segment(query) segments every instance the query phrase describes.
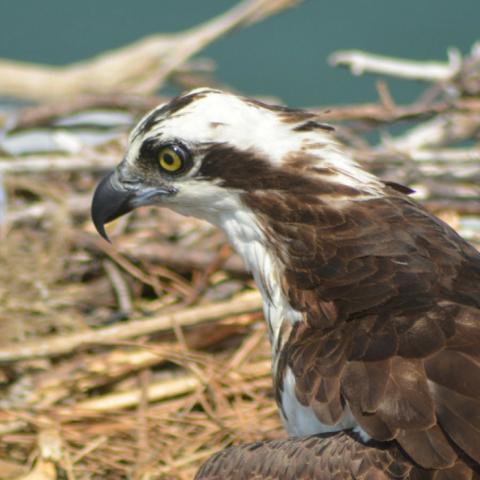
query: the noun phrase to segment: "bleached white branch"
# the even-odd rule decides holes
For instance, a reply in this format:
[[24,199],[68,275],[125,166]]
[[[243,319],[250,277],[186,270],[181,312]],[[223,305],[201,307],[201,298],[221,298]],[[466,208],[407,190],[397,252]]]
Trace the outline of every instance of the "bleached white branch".
[[410,152],[409,156],[415,161],[424,163],[428,162],[432,162],[436,164],[450,164],[453,169],[457,168],[458,163],[467,163],[465,164],[473,163],[472,167],[474,167],[476,172],[480,172],[480,149],[457,148],[459,149],[448,149],[426,150],[418,150]]
[[383,138],[381,147],[385,147],[403,152],[412,152],[423,148],[440,147],[456,142],[465,140],[473,136],[480,128],[480,114],[451,113],[436,117],[410,129],[404,134],[394,138],[388,137]]
[[353,74],[358,75],[365,73],[373,73],[409,79],[420,80],[430,82],[444,82],[452,80],[460,71],[462,64],[462,57],[460,53],[457,49],[451,48],[448,52],[448,62],[424,61],[417,61],[405,59],[400,59],[366,52],[358,50],[339,51],[332,54],[329,58],[329,63],[334,66],[345,66],[349,68]]
[[222,14],[194,28],[179,33],[151,35],[124,47],[101,54],[88,60],[60,67],[0,59],[0,92],[4,95],[36,100],[67,98],[82,94],[104,94],[133,92],[142,94],[154,92],[167,76],[185,65],[188,59],[216,39],[236,28],[256,22],[267,16],[292,6],[299,2],[293,0],[243,0]]

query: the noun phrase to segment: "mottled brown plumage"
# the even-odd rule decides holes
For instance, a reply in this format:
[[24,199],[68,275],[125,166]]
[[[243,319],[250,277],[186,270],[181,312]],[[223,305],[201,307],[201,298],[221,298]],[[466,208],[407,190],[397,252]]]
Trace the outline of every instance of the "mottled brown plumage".
[[352,434],[343,432],[329,435],[320,435],[282,440],[253,443],[229,448],[218,453],[212,457],[204,464],[196,475],[195,480],[223,480],[227,479],[244,480],[346,480],[453,480],[459,478],[474,480],[480,477],[459,461],[445,470],[426,470],[412,463],[394,442],[386,443],[372,442],[368,445],[364,445]]
[[[332,138],[332,128],[316,121],[312,114],[264,104],[215,91],[200,90],[177,99],[146,117],[132,135],[130,149],[110,188],[102,181],[92,211],[100,232],[104,222],[141,204],[155,203],[204,218],[223,227],[255,276],[264,297],[274,355],[275,396],[287,426],[302,433],[314,417],[321,432],[354,428],[360,435],[347,432],[231,448],[210,460],[199,473],[198,479],[242,478],[397,479],[479,479],[480,463],[480,254],[442,221],[430,214],[408,196],[411,190],[395,183],[383,183],[351,162]],[[159,174],[154,155],[166,142],[177,141],[188,147],[192,173],[178,179]],[[143,187],[149,192],[159,183],[157,200],[129,203]],[[102,198],[115,199],[119,207],[100,208]],[[265,128],[265,135],[251,127],[254,120]],[[171,138],[179,130],[183,136]],[[134,177],[135,190],[129,188]]]
[[[296,389],[297,397],[303,405],[311,405],[322,422],[332,424],[338,420],[346,403],[365,432],[377,440],[396,440],[412,459],[426,468],[445,468],[457,461],[456,449],[460,448],[474,460],[480,463],[480,310],[480,258],[477,252],[449,228],[413,202],[394,192],[383,198],[354,204],[342,211],[328,213],[329,207],[316,206],[316,218],[304,244],[298,242],[285,256],[285,290],[293,306],[304,313],[306,322],[296,324],[283,349],[277,374],[278,394],[281,394],[284,369],[288,364],[297,379]],[[287,230],[297,228],[293,223],[275,221],[268,224],[276,234],[301,239],[305,224],[295,233]]]
[[[296,394],[301,404],[311,406],[322,423],[334,424],[339,420],[347,403],[363,430],[377,441],[395,440],[413,460],[423,467],[437,469],[448,468],[460,461],[457,452],[462,451],[476,462],[480,461],[480,255],[446,225],[426,212],[417,203],[387,187],[384,197],[358,202],[339,208],[309,199],[290,193],[287,201],[281,203],[278,196],[261,193],[249,205],[265,217],[265,225],[273,238],[296,239],[285,249],[275,248],[285,267],[283,287],[293,307],[304,313],[305,322],[295,324],[281,354],[276,376],[278,402],[282,391],[285,368],[289,365],[296,379]],[[272,219],[271,212],[275,209],[278,214]]]

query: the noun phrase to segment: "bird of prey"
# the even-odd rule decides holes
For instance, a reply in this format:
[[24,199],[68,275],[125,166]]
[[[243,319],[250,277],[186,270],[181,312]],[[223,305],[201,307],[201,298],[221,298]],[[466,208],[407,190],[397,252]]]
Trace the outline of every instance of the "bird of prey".
[[198,472],[198,479],[254,478],[259,479],[475,479],[480,478],[480,254],[457,233],[409,197],[409,188],[382,180],[362,169],[335,139],[332,127],[318,121],[312,113],[276,106],[212,89],[199,89],[180,96],[148,113],[131,132],[128,149],[121,164],[98,184],[92,204],[92,216],[98,232],[106,238],[104,224],[142,205],[157,205],[206,220],[222,229],[253,275],[261,293],[272,347],[275,398],[290,439],[236,447],[218,453]]

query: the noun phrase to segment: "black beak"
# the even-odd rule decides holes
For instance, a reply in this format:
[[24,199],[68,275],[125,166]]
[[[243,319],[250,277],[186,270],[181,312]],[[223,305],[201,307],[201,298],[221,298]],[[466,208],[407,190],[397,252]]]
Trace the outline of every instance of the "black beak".
[[135,207],[133,200],[136,196],[135,191],[126,189],[118,180],[116,172],[112,171],[100,181],[95,190],[91,207],[91,216],[97,231],[105,240],[110,241],[106,233],[104,225],[109,222],[114,220],[122,215],[132,211]]
[[141,206],[158,204],[160,198],[175,195],[178,191],[176,187],[168,184],[161,184],[154,186],[147,186],[143,185],[140,179],[129,178],[125,180],[121,180],[118,170],[114,170],[102,179],[97,186],[93,198],[91,208],[91,216],[97,231],[105,240],[110,241],[105,230],[104,225],[129,212],[136,208]]

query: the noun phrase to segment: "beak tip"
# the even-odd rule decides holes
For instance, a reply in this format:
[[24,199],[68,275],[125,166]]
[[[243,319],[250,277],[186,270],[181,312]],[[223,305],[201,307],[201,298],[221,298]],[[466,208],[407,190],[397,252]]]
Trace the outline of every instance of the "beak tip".
[[106,232],[105,228],[105,224],[103,220],[99,217],[97,209],[93,207],[96,204],[92,204],[91,213],[91,218],[97,232],[100,236],[110,243],[112,243],[111,242]]
[[99,235],[105,240],[109,243],[112,243],[106,232],[104,225],[100,223],[101,224],[95,224],[95,227]]
[[111,243],[105,229],[105,224],[111,221],[125,213],[127,213],[132,209],[129,205],[129,192],[114,188],[111,181],[114,171],[102,179],[97,186],[93,196],[91,207],[91,217],[94,225],[100,236],[110,243]]

